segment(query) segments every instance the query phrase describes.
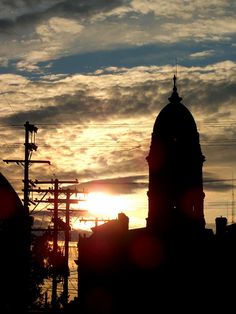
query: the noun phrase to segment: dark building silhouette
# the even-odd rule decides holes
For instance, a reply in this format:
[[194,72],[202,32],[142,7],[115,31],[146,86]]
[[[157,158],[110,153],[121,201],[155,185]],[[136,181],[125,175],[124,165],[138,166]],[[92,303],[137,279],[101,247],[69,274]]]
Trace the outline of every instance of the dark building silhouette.
[[0,253],[0,313],[6,314],[11,313],[24,313],[26,312],[28,297],[27,293],[28,251],[29,236],[28,229],[28,217],[25,212],[22,203],[14,189],[5,177],[0,172]]
[[203,207],[204,194],[203,190],[202,167],[204,159],[199,142],[199,134],[193,117],[189,110],[181,103],[182,98],[178,94],[176,84],[176,77],[174,77],[174,83],[173,92],[169,100],[170,101],[161,111],[157,117],[153,129],[150,150],[147,160],[149,167],[149,188],[148,195],[149,205],[147,223],[148,228],[158,231],[167,231],[176,227],[188,227],[194,224],[202,228],[205,226]]
[[[226,313],[228,305],[228,298],[233,298],[233,292],[230,287],[231,281],[235,282],[234,268],[236,264],[235,246],[236,232],[234,226],[229,227],[223,216],[216,220],[216,234],[205,226],[204,211],[204,200],[202,168],[205,159],[201,151],[199,140],[199,134],[193,117],[189,110],[183,105],[177,91],[176,80],[174,76],[174,87],[168,103],[161,111],[156,119],[153,130],[149,155],[147,159],[149,167],[148,214],[146,228],[128,229],[128,217],[121,212],[117,218],[93,229],[93,234],[89,237],[80,236],[78,245],[79,249],[78,268],[78,291],[79,309],[83,314],[96,313],[124,313],[128,312],[159,313],[201,313],[206,310],[210,313],[217,310]],[[226,273],[226,269],[230,270],[230,278]]]

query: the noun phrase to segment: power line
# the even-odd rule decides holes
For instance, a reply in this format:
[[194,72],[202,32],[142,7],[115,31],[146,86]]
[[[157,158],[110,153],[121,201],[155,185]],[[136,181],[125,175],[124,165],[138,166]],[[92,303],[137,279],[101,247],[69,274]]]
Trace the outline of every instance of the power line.
[[[116,140],[109,140],[104,139],[103,141],[98,142],[94,140],[89,141],[85,144],[79,143],[74,143],[70,144],[70,147],[79,147],[83,148],[98,147],[104,148],[102,147],[130,147],[130,143],[129,141],[125,142],[121,142],[111,143],[115,141]],[[222,147],[228,146],[232,146],[236,145],[236,138],[230,138],[232,139],[218,140],[201,141],[201,146],[224,146]],[[4,144],[0,145],[0,149],[10,148],[14,149],[20,147],[21,143],[14,143],[10,144]],[[65,147],[64,143],[60,145],[53,145],[45,143],[39,141],[38,143],[41,147],[48,148],[61,147]],[[150,140],[151,139],[144,139],[141,141],[139,141],[139,147],[135,146],[132,146],[138,148],[149,144]]]
[[[77,123],[63,123],[65,122],[57,123],[44,123],[36,122],[37,125],[42,127],[50,127],[54,126],[64,128],[64,126],[71,126],[79,128],[93,128],[100,127],[98,128],[115,127],[123,128],[135,126],[136,127],[140,127],[140,128],[153,126],[153,121],[148,119],[149,120],[139,122],[131,123],[124,122],[114,123],[105,123],[107,122],[99,123],[95,123],[97,122],[91,123],[92,124],[86,122],[85,124]],[[236,120],[224,120],[220,122],[214,121],[210,122],[206,122],[199,120],[195,119],[198,125],[211,126],[223,126],[221,127],[233,126],[236,124]],[[22,127],[22,124],[13,124],[7,123],[5,124],[0,124],[1,129],[2,128],[11,127]]]

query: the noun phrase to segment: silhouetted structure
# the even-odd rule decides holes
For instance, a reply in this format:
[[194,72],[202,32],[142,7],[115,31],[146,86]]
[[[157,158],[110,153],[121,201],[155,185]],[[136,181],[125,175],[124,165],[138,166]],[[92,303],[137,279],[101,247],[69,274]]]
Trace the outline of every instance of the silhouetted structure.
[[157,117],[154,125],[149,155],[147,159],[149,167],[149,189],[148,193],[149,207],[147,223],[147,227],[155,231],[166,232],[176,227],[181,228],[197,225],[203,229],[205,225],[203,207],[204,194],[203,191],[202,166],[205,159],[201,151],[199,140],[199,134],[193,117],[189,110],[181,103],[182,98],[178,95],[175,75],[174,82],[173,92],[169,100],[170,101],[161,111]]
[[29,265],[28,254],[29,235],[28,231],[29,223],[28,216],[25,212],[24,208],[16,192],[6,178],[0,173],[0,247],[1,251],[0,266],[0,313],[17,313],[21,312],[24,313],[27,311],[28,295],[28,269]]
[[215,236],[211,229],[206,229],[205,225],[203,205],[204,197],[202,178],[202,168],[204,160],[199,143],[199,134],[194,120],[188,109],[183,105],[177,92],[176,81],[174,76],[174,88],[168,104],[162,109],[155,122],[153,130],[150,151],[147,159],[149,166],[149,189],[148,194],[149,204],[146,228],[128,229],[128,217],[120,212],[117,220],[113,220],[93,229],[93,234],[89,237],[80,237],[79,242],[78,277],[78,289],[79,309],[83,314],[96,313],[133,313],[137,312],[150,313],[201,313],[205,311],[211,312],[223,308],[225,314],[228,298],[233,296],[230,283],[236,279],[234,274],[230,273],[230,281],[224,271],[229,267],[233,271],[236,260],[234,245],[236,232],[233,226],[229,227],[223,218],[217,221],[217,232]]

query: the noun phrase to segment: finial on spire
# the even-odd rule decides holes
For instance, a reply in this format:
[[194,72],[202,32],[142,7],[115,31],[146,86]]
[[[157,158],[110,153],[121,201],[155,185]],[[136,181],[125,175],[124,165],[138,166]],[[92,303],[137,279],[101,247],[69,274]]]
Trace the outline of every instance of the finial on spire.
[[174,83],[174,87],[173,90],[177,90],[176,84],[177,78],[175,74],[173,78]]
[[171,97],[169,97],[170,102],[173,103],[179,103],[182,99],[183,98],[179,97],[177,90],[177,86],[176,81],[177,81],[177,77],[174,73],[173,82],[174,82],[173,91]]

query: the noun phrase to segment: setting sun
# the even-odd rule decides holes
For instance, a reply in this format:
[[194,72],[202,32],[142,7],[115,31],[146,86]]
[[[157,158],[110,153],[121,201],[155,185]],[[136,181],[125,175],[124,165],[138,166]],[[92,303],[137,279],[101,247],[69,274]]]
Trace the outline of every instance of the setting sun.
[[118,213],[122,211],[127,210],[128,206],[128,202],[125,199],[125,198],[118,195],[113,195],[101,192],[91,192],[90,194],[89,192],[87,199],[84,203],[84,207],[90,214],[94,215],[98,215],[99,217],[104,216],[108,217],[109,218],[116,218]]
[[[111,219],[117,219],[119,213],[124,212],[129,218],[129,228],[136,228],[140,226],[145,226],[146,222],[146,210],[142,210],[146,205],[139,196],[135,195],[116,195],[98,191],[88,193],[85,198],[81,205],[79,205],[77,209],[84,210],[86,214],[82,217],[80,214],[79,218],[76,214],[72,221],[73,229],[80,229],[90,231],[95,224],[99,225]],[[138,210],[136,209],[138,205]]]
[[111,219],[117,219],[118,213],[123,212],[132,211],[132,202],[130,199],[123,197],[119,195],[113,195],[108,193],[100,192],[90,192],[87,196],[85,201],[83,203],[83,210],[87,211],[86,217],[80,219],[76,218],[72,223],[74,229],[80,228],[86,230],[91,230],[95,223],[99,225],[104,222]]

